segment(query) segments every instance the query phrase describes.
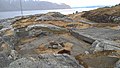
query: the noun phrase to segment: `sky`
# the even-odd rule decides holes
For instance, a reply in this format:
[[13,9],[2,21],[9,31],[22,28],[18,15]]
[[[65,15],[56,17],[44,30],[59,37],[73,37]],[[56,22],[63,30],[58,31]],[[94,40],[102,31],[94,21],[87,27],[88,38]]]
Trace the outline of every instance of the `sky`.
[[105,5],[106,6],[118,4],[120,3],[120,0],[39,0],[42,1],[47,1],[55,3],[60,3],[58,4],[63,3],[64,3],[71,6],[72,7],[78,7],[91,6],[96,6],[100,5],[104,6]]

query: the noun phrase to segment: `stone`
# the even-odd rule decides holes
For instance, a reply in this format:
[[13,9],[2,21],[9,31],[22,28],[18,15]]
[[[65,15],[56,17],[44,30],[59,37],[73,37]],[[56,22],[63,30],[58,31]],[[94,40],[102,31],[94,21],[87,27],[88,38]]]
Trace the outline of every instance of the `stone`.
[[101,51],[108,50],[120,50],[120,48],[119,44],[115,43],[111,41],[105,40],[96,40],[92,45],[93,52]]
[[52,49],[58,49],[58,45],[52,45]]
[[18,52],[15,50],[11,50],[10,56],[11,56],[13,60],[16,60],[18,57]]
[[90,54],[89,51],[85,51],[86,56],[88,54]]
[[55,49],[59,49],[63,48],[60,44],[54,41],[51,41],[47,46],[48,48]]

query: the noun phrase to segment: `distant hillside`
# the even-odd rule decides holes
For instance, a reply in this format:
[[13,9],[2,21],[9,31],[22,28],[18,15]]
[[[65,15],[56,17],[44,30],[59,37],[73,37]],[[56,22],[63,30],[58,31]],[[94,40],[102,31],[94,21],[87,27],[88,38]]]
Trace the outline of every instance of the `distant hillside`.
[[82,17],[84,17],[92,21],[100,23],[120,23],[120,4],[110,7],[107,7],[107,6],[103,8],[99,8],[94,10],[88,11],[83,14]]
[[[21,0],[22,2],[22,6],[23,8],[21,9],[26,10],[42,10],[55,9],[67,9],[72,8],[70,6],[63,3],[64,4],[58,4],[45,1],[40,1],[26,0]],[[20,9],[20,0],[0,0],[0,11],[19,11]]]

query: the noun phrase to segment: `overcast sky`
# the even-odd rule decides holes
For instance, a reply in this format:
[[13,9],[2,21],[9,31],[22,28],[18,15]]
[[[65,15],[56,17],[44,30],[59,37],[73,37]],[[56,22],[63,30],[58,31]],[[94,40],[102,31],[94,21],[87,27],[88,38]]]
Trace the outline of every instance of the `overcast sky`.
[[72,7],[76,7],[89,6],[102,5],[112,5],[119,4],[120,2],[120,0],[39,0],[42,1],[47,1],[55,3],[64,3],[70,5]]

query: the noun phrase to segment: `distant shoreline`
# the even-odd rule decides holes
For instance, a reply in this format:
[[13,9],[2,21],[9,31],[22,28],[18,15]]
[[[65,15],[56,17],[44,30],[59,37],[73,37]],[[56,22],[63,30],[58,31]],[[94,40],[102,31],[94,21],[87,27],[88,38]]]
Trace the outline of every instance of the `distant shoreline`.
[[[25,11],[33,11],[44,10],[62,10],[58,8],[56,9],[43,9],[31,10],[22,10]],[[11,12],[22,11],[20,10],[12,10],[8,11],[0,11],[1,12]],[[68,9],[66,8],[61,8],[64,9]],[[70,9],[74,9],[72,8],[67,8]]]
[[[76,12],[77,10],[79,12],[92,10],[97,8],[72,8],[70,9],[60,9],[46,10],[33,10],[27,11],[23,11],[23,14],[24,16],[29,15],[42,14],[50,12],[59,12],[66,15],[68,14],[72,14]],[[14,17],[18,16],[22,16],[20,11],[10,11],[6,12],[0,12],[0,19],[14,18]]]

